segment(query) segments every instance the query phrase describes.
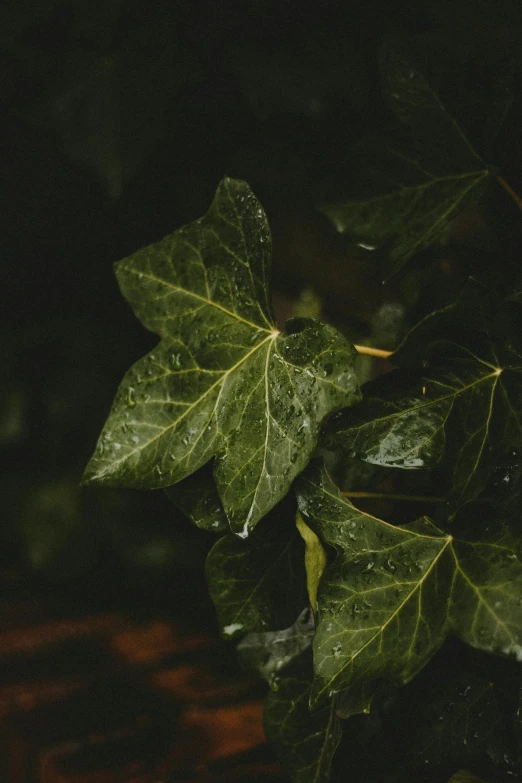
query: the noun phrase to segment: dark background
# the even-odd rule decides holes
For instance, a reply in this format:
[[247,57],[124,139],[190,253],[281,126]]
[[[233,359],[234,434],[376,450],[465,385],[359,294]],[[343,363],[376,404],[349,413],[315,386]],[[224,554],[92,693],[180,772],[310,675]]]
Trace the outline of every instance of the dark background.
[[[115,492],[79,489],[79,481],[124,370],[156,342],[134,318],[117,289],[112,262],[204,214],[223,175],[246,179],[267,210],[274,234],[274,276],[278,316],[283,317],[305,286],[320,293],[324,317],[363,336],[370,334],[373,314],[385,298],[401,298],[394,287],[382,292],[377,268],[352,247],[340,244],[329,224],[313,207],[341,195],[349,174],[347,149],[388,122],[379,87],[378,56],[383,39],[393,36],[418,43],[439,63],[448,101],[478,137],[498,112],[497,76],[505,95],[504,74],[520,46],[521,4],[513,0],[405,3],[376,1],[304,3],[291,0],[148,2],[141,0],[9,0],[0,9],[0,68],[2,261],[0,442],[3,521],[0,532],[0,566],[17,574],[16,590],[38,590],[54,612],[83,613],[86,608],[121,607],[143,616],[166,613],[194,627],[217,633],[202,574],[208,536],[191,527],[161,493]],[[497,143],[487,150],[515,190],[521,188],[520,107],[514,106],[503,120]],[[489,204],[473,217],[488,240],[488,260],[498,247],[515,257],[514,208]]]

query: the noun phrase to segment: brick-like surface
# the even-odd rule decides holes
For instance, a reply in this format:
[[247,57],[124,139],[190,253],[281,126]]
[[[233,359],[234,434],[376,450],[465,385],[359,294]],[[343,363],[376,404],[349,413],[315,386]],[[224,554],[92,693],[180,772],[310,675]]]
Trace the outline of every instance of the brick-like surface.
[[[43,601],[24,590],[23,598],[8,596],[0,601],[0,781],[8,783],[243,783],[282,783],[287,780],[265,744],[262,729],[262,689],[257,681],[224,662],[231,654],[230,648],[213,635],[190,631],[166,617],[137,621],[123,610],[82,614],[81,610],[73,617],[50,615]],[[16,574],[0,575],[0,584],[16,583]]]

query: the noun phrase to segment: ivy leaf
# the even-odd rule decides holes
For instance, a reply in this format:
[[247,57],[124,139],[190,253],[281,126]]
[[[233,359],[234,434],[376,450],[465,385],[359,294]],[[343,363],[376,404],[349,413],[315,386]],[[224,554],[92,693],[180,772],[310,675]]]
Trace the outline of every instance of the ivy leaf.
[[477,649],[522,658],[522,572],[520,543],[506,530],[498,531],[489,538],[474,542],[457,540],[437,528],[425,517],[405,526],[395,527],[361,512],[339,493],[319,463],[313,463],[297,482],[297,493],[301,515],[322,539],[337,550],[337,557],[325,570],[319,587],[317,627],[314,643],[315,676],[312,692],[312,704],[320,704],[335,693],[357,683],[386,677],[399,684],[407,683],[422,669],[450,631]]
[[215,606],[222,635],[229,638],[251,632],[273,631],[290,626],[297,614],[307,602],[306,579],[304,568],[304,546],[295,527],[289,535],[273,517],[278,514],[276,509],[267,520],[262,534],[257,531],[246,542],[231,534],[226,535],[219,539],[209,552],[206,563],[206,574],[210,595]]
[[228,521],[216,488],[212,473],[212,463],[208,464],[177,484],[165,490],[166,494],[174,505],[178,508],[199,528],[216,533],[228,531]]
[[326,568],[319,588],[317,627],[314,643],[315,678],[312,693],[312,704],[319,704],[336,692],[357,682],[389,678],[401,683],[409,682],[441,645],[445,635],[446,611],[444,599],[451,586],[450,538],[423,518],[407,528],[396,528],[359,511],[339,493],[319,464],[315,462],[297,482],[297,493],[300,511],[306,521],[326,543],[338,550],[337,558]]
[[347,719],[357,714],[370,714],[373,700],[383,687],[383,681],[375,680],[377,681],[366,681],[358,682],[341,692],[336,697],[336,712],[337,716],[343,719]]
[[244,665],[255,671],[270,684],[271,688],[276,689],[282,671],[312,645],[315,624],[313,613],[308,606],[301,613],[293,625],[286,629],[261,633],[250,633],[238,644],[237,649],[240,658]]
[[[497,695],[492,683],[470,674],[446,672],[446,680],[442,683],[438,680],[425,685],[420,691],[423,696],[421,709],[416,709],[408,731],[408,754],[411,765],[437,765],[447,758],[457,758],[462,762],[487,753],[496,764],[500,761],[499,750],[502,744],[502,717]],[[408,701],[403,699],[402,710],[411,710],[411,693]]]
[[[449,223],[463,207],[481,195],[489,177],[488,167],[473,148],[455,119],[448,112],[427,78],[412,65],[402,53],[389,47],[383,58],[384,93],[391,108],[408,131],[399,134],[390,130],[385,137],[370,142],[364,141],[353,153],[356,169],[364,173],[365,190],[340,203],[324,205],[321,209],[332,221],[340,232],[348,233],[366,245],[381,246],[393,240],[389,255],[388,277],[396,273],[413,255],[430,246],[439,238]],[[360,182],[363,178],[356,176],[354,181]]]
[[214,473],[218,491],[233,531],[245,538],[257,522],[286,494],[294,478],[305,467],[316,444],[320,422],[328,412],[359,399],[358,383],[353,368],[356,352],[346,340],[331,327],[310,319],[292,319],[283,336],[275,327],[269,302],[270,236],[266,215],[246,183],[224,178],[207,215],[117,264],[116,270],[121,289],[144,325],[162,337],[158,346],[129,370],[119,389],[96,451],[86,470],[85,481],[147,489],[171,486],[191,474],[215,456]]
[[460,766],[478,769],[488,776],[503,759],[510,745],[509,732],[505,731],[503,705],[496,688],[490,680],[461,669],[458,665],[452,670],[441,665],[443,656],[439,656],[412,684],[396,691],[394,700],[384,718],[375,755],[386,757],[390,772],[385,778],[396,783],[417,780],[421,772],[421,780],[447,780],[447,772]]
[[[455,304],[428,316],[412,330],[392,360],[406,369],[383,377],[367,387],[368,393],[361,404],[332,418],[326,436],[328,445],[370,463],[388,467],[409,468],[432,468],[444,457],[452,472],[452,505],[457,508],[476,497],[485,485],[500,455],[510,443],[517,444],[522,436],[522,345],[518,336],[519,326],[516,321],[509,328],[511,333],[501,335],[494,308],[482,286],[471,280]],[[507,322],[505,311],[501,317]]]
[[342,728],[341,722],[335,712],[335,699],[317,712],[310,713],[308,707],[311,683],[310,667],[305,654],[278,684],[277,690],[270,692],[265,702],[264,715],[264,723],[265,735],[274,748],[279,759],[290,775],[293,783],[328,783],[330,779],[330,770],[333,756],[341,738]]

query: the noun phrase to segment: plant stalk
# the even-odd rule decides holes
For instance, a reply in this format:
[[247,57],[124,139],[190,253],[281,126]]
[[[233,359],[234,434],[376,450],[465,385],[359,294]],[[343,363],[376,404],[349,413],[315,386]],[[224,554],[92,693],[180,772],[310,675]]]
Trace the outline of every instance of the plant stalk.
[[496,180],[498,183],[508,194],[515,202],[522,211],[522,200],[520,197],[501,176],[496,176]]
[[447,502],[447,498],[438,496],[429,496],[389,493],[385,493],[361,491],[349,491],[340,493],[345,497],[350,498],[380,499],[397,500],[415,502],[438,503],[443,503]]
[[359,354],[366,355],[381,358],[386,358],[390,357],[393,353],[393,351],[389,351],[368,346],[360,345],[353,345]]

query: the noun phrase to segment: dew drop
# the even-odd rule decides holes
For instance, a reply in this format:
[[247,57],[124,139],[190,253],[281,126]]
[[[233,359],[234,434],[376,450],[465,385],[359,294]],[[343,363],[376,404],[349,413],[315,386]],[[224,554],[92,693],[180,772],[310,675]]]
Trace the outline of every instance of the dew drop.
[[129,386],[127,396],[127,405],[132,408],[136,407],[136,399],[135,390],[133,387]]

